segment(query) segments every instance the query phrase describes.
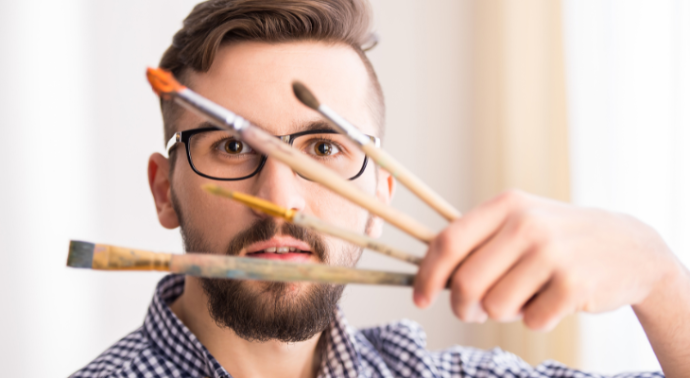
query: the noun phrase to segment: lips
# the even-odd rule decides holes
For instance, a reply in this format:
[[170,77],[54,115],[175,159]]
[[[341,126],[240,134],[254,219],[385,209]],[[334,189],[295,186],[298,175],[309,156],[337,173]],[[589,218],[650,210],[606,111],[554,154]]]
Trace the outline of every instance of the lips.
[[277,235],[268,240],[251,244],[245,248],[245,252],[239,254],[247,257],[289,261],[296,262],[306,262],[310,260],[314,257],[310,246],[306,243],[289,236]]

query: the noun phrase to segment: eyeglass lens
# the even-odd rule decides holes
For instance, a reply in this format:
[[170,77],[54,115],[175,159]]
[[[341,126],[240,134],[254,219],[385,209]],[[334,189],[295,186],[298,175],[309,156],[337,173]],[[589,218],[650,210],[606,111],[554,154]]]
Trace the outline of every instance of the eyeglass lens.
[[[221,179],[232,179],[245,177],[254,173],[260,167],[262,156],[245,143],[234,138],[231,133],[223,130],[213,130],[192,135],[188,141],[192,163],[198,172],[208,176]],[[340,134],[326,133],[300,135],[294,138],[291,145],[337,173],[342,177],[348,179],[357,175],[363,167],[366,156],[359,148],[346,137]]]

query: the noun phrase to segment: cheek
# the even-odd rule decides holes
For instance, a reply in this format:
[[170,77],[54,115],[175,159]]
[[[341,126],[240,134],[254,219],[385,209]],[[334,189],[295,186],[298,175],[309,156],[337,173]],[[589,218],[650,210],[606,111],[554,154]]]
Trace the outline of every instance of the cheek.
[[356,246],[352,245],[337,238],[322,235],[328,247],[328,265],[335,266],[354,267],[359,260],[362,252],[362,249]]
[[[369,213],[364,209],[335,193],[317,184],[312,184],[306,194],[306,211],[329,223],[339,226],[346,229],[362,233],[364,232]],[[375,195],[376,183],[373,173],[368,171],[358,179],[351,181],[355,186],[366,193],[373,196]]]
[[[210,194],[201,188],[202,185],[211,182],[191,172],[191,175],[181,172],[173,182],[173,187],[186,232],[203,239],[204,245],[212,250],[206,252],[224,253],[231,238],[237,233],[247,227],[244,223],[248,223],[251,217],[249,209],[237,202]],[[228,188],[240,190],[240,188]],[[227,186],[221,183],[220,185]]]

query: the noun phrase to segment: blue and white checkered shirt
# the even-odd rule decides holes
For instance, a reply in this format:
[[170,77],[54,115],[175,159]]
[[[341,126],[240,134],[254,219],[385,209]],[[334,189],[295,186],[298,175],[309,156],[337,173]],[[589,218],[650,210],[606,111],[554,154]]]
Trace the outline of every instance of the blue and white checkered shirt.
[[[358,330],[348,326],[339,310],[336,319],[327,331],[330,335],[326,357],[322,362],[319,377],[448,377],[482,378],[503,377],[603,377],[574,370],[556,362],[548,361],[534,368],[514,355],[498,349],[487,351],[457,346],[441,351],[428,351],[425,347],[426,335],[418,324],[405,320],[380,327]],[[88,365],[71,376],[75,378],[88,377],[112,378],[119,377],[205,377],[226,378],[231,376],[173,313],[168,307],[184,290],[184,276],[168,275],[160,281],[142,327],[123,338]],[[664,377],[662,373],[629,373],[614,376],[620,378]]]

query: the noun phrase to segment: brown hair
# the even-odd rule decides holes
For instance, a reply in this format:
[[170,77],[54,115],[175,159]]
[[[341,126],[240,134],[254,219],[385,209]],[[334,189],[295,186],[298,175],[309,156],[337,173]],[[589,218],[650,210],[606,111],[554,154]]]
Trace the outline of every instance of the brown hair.
[[[332,43],[343,43],[352,47],[360,56],[369,74],[372,87],[372,99],[367,102],[379,127],[379,134],[383,133],[384,111],[383,97],[380,85],[372,66],[363,49],[375,42],[375,38],[371,31],[372,18],[370,8],[366,0],[209,0],[196,5],[184,21],[183,26],[174,36],[172,45],[164,53],[160,62],[160,67],[170,71],[181,83],[185,83],[185,75],[189,69],[199,72],[207,72],[210,68],[218,49],[223,43],[239,41],[260,41],[274,43],[304,40],[322,41]],[[166,142],[176,130],[175,121],[179,115],[179,107],[171,101],[161,100]]]

